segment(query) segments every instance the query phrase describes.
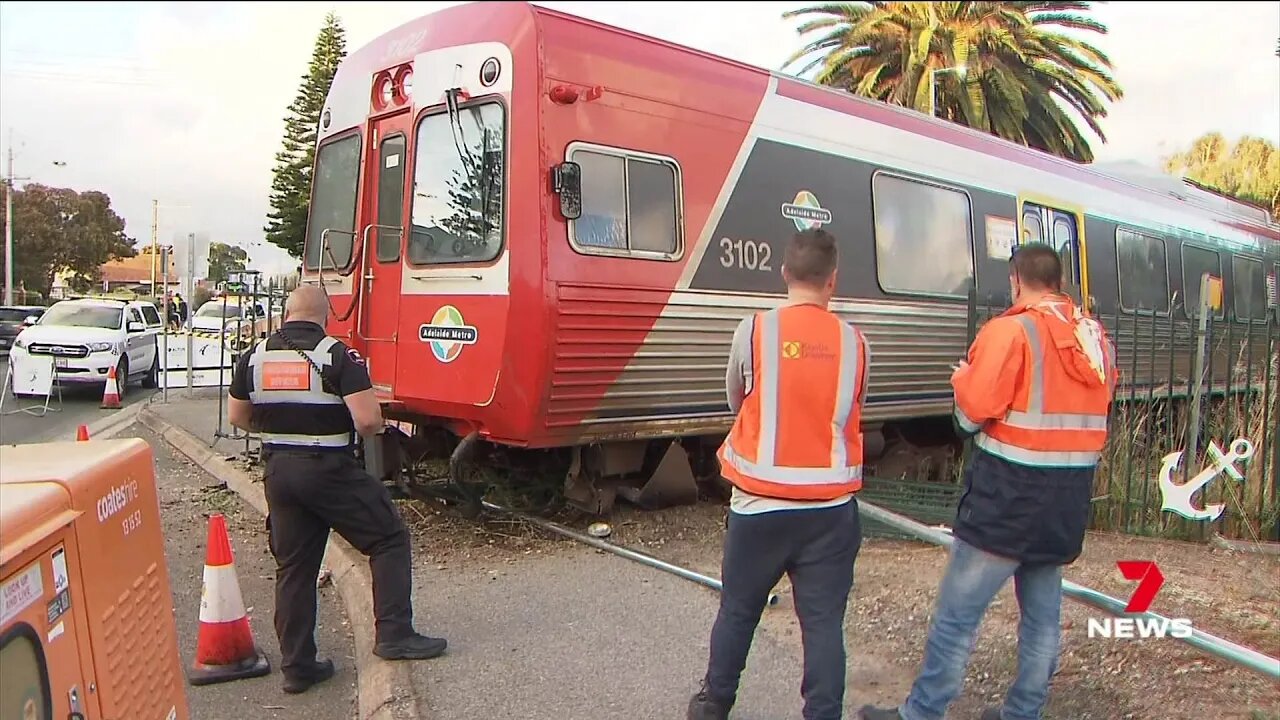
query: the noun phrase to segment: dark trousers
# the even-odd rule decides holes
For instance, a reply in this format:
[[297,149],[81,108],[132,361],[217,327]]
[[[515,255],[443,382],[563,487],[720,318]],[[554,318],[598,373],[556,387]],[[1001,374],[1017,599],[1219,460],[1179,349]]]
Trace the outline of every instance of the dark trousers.
[[352,455],[328,452],[267,451],[264,485],[269,511],[267,522],[270,549],[277,562],[275,627],[282,654],[282,669],[285,673],[306,668],[316,661],[315,628],[317,608],[316,583],[331,528],[369,559],[372,576],[377,642],[395,641],[412,634],[411,557],[408,532],[385,487],[368,474]]
[[757,626],[769,594],[785,572],[791,579],[796,612],[802,631],[804,670],[801,692],[804,699],[803,717],[807,720],[837,720],[842,717],[846,672],[846,657],[843,622],[853,579],[853,568],[862,539],[856,499],[834,508],[773,511],[751,515],[730,513],[724,546],[721,603],[711,636],[707,683],[709,695],[732,706]]

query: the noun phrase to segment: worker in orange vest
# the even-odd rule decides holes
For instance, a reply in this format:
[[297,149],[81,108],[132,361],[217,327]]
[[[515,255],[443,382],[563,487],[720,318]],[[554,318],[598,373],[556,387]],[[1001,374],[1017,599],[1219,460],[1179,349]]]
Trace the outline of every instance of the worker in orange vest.
[[817,228],[794,235],[785,251],[782,273],[789,292],[784,306],[743,319],[734,334],[727,377],[728,401],[737,418],[719,453],[722,474],[733,486],[724,545],[720,608],[711,633],[709,666],[699,692],[689,701],[688,720],[724,720],[733,705],[753,637],[769,594],[785,572],[791,579],[804,648],[804,717],[808,720],[833,720],[842,717],[846,670],[843,622],[861,536],[855,495],[863,479],[861,418],[867,384],[868,346],[861,333],[827,308],[836,287],[838,253],[834,237]]
[[981,720],[1040,720],[1059,655],[1062,568],[1081,554],[1096,466],[1107,438],[1108,414],[1117,379],[1114,350],[1099,322],[1085,315],[1061,289],[1062,263],[1054,248],[1038,243],[1018,247],[1010,261],[1014,307],[985,325],[952,376],[956,423],[963,432],[977,436],[954,526],[950,561],[938,594],[922,669],[904,703],[896,709],[861,708],[862,720],[940,720],[960,691],[977,629],[993,597],[1013,577],[1021,615],[1017,676],[1002,706],[986,708]]

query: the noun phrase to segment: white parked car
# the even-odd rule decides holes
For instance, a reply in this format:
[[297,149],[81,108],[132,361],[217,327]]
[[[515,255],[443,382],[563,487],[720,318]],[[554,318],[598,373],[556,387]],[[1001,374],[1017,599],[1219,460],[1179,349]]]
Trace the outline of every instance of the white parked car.
[[[190,321],[192,329],[211,332],[238,331],[246,337],[264,337],[269,323],[264,305],[260,302],[254,302],[252,308],[247,307],[244,300],[240,298],[230,298],[225,301],[219,297],[207,301],[196,310]],[[278,326],[280,318],[279,308],[273,308],[271,322]]]
[[10,356],[10,362],[15,372],[19,372],[23,364],[36,357],[53,356],[58,382],[67,384],[105,383],[110,367],[115,367],[120,396],[125,396],[129,382],[140,380],[144,388],[157,387],[160,364],[157,337],[162,329],[162,321],[156,306],[150,302],[92,298],[62,300],[49,307],[36,323],[23,330],[16,338]]

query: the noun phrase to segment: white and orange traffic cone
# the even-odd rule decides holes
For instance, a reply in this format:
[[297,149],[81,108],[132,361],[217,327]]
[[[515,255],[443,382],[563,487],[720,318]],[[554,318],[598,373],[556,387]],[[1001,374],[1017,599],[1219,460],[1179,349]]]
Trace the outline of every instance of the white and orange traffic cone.
[[188,676],[189,683],[199,686],[270,674],[270,662],[256,647],[238,582],[224,516],[215,513],[210,519],[203,588],[199,619],[200,623],[194,662]]
[[106,382],[104,388],[104,393],[100,407],[104,409],[117,409],[121,408],[121,404],[117,379],[116,369],[114,366],[109,369]]
[[76,441],[88,441],[90,437],[87,425],[81,424],[78,428],[77,432]]

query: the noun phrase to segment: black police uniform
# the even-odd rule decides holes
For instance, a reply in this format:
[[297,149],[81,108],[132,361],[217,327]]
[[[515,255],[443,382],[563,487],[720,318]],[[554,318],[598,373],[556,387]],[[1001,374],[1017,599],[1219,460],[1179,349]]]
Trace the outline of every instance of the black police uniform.
[[275,626],[283,657],[282,669],[287,678],[332,673],[317,666],[314,636],[317,603],[316,583],[331,528],[370,559],[376,627],[376,653],[388,659],[421,659],[441,654],[445,641],[418,635],[412,626],[411,557],[408,532],[385,487],[366,472],[353,454],[358,435],[342,397],[372,388],[363,357],[327,334],[317,323],[291,321],[239,359],[229,391],[232,397],[253,403],[253,424],[262,439],[266,466],[264,482],[269,511],[267,523],[270,548],[277,562]]

